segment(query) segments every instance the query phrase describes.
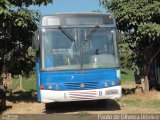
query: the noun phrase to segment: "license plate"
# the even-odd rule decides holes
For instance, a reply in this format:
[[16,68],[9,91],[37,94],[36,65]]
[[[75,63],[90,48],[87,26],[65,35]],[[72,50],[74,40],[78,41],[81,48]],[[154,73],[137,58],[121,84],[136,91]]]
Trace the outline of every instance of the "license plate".
[[118,94],[118,90],[107,90],[106,93],[106,95],[111,95]]

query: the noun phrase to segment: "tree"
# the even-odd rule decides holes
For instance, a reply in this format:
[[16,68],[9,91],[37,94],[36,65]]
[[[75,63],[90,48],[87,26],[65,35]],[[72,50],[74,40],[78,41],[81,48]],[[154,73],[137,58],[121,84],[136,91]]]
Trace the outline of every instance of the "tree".
[[38,6],[42,5],[46,5],[50,3],[52,3],[53,0],[4,0],[10,2],[10,4],[14,5],[15,6],[22,7],[26,6],[24,7],[29,7],[31,5],[40,5]]
[[132,52],[132,58],[135,68],[138,67],[138,69],[140,73],[141,78],[144,79],[144,83],[145,87],[144,86],[144,91],[149,91],[149,73],[150,67],[152,63],[155,58],[160,52],[160,47],[159,49],[160,41],[160,0],[100,0],[100,3],[108,10],[114,13],[114,14],[116,18],[117,25],[119,30],[124,33],[125,37],[125,39],[123,39],[123,42],[128,44],[129,48]]
[[32,10],[28,10],[27,7],[31,5],[46,5],[52,2],[52,0],[1,0],[0,3],[0,53],[0,72],[6,72],[4,71],[10,72],[13,74],[23,74],[21,73],[29,74],[32,69],[33,71],[34,63],[34,59],[33,55],[28,52],[29,49],[28,49],[31,45],[32,37],[38,26],[40,12]]
[[127,68],[128,69],[133,69],[132,55],[132,51],[128,48],[128,44],[124,42],[125,40],[124,39],[126,38],[124,34],[121,34],[121,39],[118,44],[120,57],[120,63],[121,69]]

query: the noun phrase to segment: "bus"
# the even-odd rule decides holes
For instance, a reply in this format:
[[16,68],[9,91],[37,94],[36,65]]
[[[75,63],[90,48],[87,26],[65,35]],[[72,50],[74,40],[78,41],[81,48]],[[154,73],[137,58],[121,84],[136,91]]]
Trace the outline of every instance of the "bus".
[[118,50],[117,44],[119,39],[119,35],[116,27],[116,23],[114,17],[111,13],[66,13],[62,14],[47,15],[42,17],[38,31],[35,33],[33,41],[33,46],[36,51],[36,67],[37,81],[38,101],[46,104],[46,110],[50,105],[50,103],[59,102],[77,101],[94,100],[101,101],[108,99],[119,99],[122,94],[120,72],[120,68]]

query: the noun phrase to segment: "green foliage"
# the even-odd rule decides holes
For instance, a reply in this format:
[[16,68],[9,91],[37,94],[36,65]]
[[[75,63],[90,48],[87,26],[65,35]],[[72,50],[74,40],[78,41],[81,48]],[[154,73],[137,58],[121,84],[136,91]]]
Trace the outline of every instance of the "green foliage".
[[131,60],[133,61],[132,66],[136,67],[137,66],[139,68],[141,75],[148,75],[150,66],[154,58],[158,55],[160,42],[159,38],[160,36],[160,8],[160,0],[100,0],[100,3],[115,15],[118,28],[124,35],[125,36],[122,41],[123,43],[128,45],[129,51],[131,54]]
[[126,68],[131,69],[132,67],[132,59],[131,54],[132,56],[132,52],[129,48],[127,43],[126,45],[125,41],[124,43],[126,36],[122,34],[121,37],[122,35],[122,40],[124,40],[119,43],[119,48],[120,58],[121,68]]
[[34,55],[29,53],[29,48],[31,45],[32,37],[34,33],[37,29],[39,20],[40,13],[37,11],[32,10],[28,10],[27,7],[30,5],[47,5],[47,4],[52,2],[52,0],[1,0],[0,3],[0,53],[0,72],[5,71],[10,72],[13,74],[20,74],[25,73],[23,74],[28,74],[33,70],[34,64]]
[[28,53],[28,49],[31,45],[31,41],[32,39],[33,33],[37,28],[38,17],[38,13],[34,11],[30,11],[26,9],[19,9],[15,11],[11,11],[11,16],[6,16],[4,23],[3,21],[4,26],[1,26],[1,31],[3,36],[0,42],[0,52],[2,59],[0,60],[0,64],[2,67],[1,71],[6,71],[10,72],[14,74],[18,74],[23,73],[29,74],[29,72],[33,69],[34,65],[33,56],[29,55]]
[[16,6],[23,7],[21,6],[26,6],[27,7],[31,5],[47,5],[48,3],[52,3],[53,0],[5,0],[3,1],[8,1],[12,4]]

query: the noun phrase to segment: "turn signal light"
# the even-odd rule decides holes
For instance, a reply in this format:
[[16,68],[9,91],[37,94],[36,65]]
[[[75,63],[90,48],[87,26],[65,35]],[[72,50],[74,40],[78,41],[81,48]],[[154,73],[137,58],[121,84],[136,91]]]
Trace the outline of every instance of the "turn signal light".
[[40,88],[43,89],[44,89],[44,85],[40,85]]

